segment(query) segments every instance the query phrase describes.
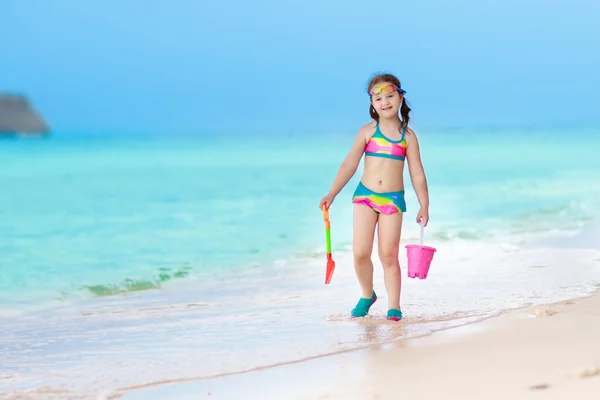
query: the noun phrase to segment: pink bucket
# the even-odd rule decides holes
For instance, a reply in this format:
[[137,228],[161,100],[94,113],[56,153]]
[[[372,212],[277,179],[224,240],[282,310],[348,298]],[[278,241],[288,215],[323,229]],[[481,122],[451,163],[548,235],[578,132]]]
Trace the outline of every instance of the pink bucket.
[[436,250],[435,248],[423,245],[423,232],[424,228],[422,224],[421,225],[420,245],[406,245],[408,262],[408,277],[413,278],[426,279]]

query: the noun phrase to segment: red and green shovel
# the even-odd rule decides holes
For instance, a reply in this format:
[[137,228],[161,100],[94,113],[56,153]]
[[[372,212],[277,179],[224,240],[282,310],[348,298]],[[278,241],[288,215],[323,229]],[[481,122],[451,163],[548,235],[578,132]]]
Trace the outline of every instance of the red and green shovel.
[[326,257],[327,261],[325,281],[325,284],[329,284],[331,280],[335,267],[335,263],[332,257],[331,243],[330,226],[329,213],[326,205],[325,204],[322,206],[323,214],[323,218],[325,222],[326,242],[326,249],[327,253]]

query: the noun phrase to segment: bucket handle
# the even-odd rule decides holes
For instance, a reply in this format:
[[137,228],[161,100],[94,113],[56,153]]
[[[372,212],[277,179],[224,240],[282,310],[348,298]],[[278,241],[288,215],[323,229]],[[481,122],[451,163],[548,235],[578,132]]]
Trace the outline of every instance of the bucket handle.
[[422,248],[424,241],[424,224],[422,220],[421,219],[419,223],[420,227],[420,245]]

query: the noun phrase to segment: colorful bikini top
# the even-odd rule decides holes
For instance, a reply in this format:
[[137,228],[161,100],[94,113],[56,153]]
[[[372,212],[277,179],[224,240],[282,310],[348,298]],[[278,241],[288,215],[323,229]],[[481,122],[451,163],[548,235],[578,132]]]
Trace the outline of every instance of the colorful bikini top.
[[401,130],[402,135],[399,141],[391,140],[384,135],[379,128],[379,123],[378,123],[375,132],[370,139],[366,146],[365,151],[365,156],[373,156],[389,158],[399,160],[405,160],[407,143],[406,142],[404,125]]

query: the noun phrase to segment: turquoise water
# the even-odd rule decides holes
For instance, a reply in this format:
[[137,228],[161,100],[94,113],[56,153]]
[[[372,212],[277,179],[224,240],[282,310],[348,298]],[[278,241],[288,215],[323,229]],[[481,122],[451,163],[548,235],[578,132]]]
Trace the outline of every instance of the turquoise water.
[[322,242],[317,204],[330,176],[330,164],[339,160],[339,142],[332,140],[324,150],[338,159],[316,155],[310,143],[300,144],[279,139],[282,152],[271,150],[269,141],[225,141],[207,142],[201,139],[105,139],[62,138],[43,141],[1,142],[0,155],[4,166],[0,172],[0,182],[3,188],[0,198],[0,235],[5,238],[0,246],[0,300],[3,308],[39,305],[54,299],[63,300],[81,296],[102,295],[159,286],[166,281],[186,278],[190,275],[218,273],[268,262],[278,258],[303,254]]
[[[43,305],[47,302],[162,286],[164,282],[201,274],[211,274],[263,264],[285,257],[296,257],[318,250],[323,241],[318,200],[326,191],[352,139],[339,136],[279,138],[252,138],[205,140],[201,138],[176,138],[60,137],[39,141],[1,141],[0,200],[0,303],[4,310]],[[600,146],[599,132],[511,132],[445,132],[424,134],[420,141],[431,193],[432,234],[439,238],[465,237],[480,238],[500,233],[575,228],[597,222],[600,161],[595,152]],[[336,201],[332,212],[334,247],[350,245],[351,211],[348,198],[360,171]],[[407,173],[406,180],[409,201],[408,222],[418,207]]]
[[[404,280],[403,301],[406,320],[399,330],[380,321],[386,310],[376,308],[365,324],[349,322],[347,316],[359,293],[351,263],[352,208],[350,197],[360,175],[360,170],[334,202],[331,212],[333,251],[337,265],[332,285],[323,285],[325,234],[318,201],[326,193],[353,139],[351,135],[244,137],[138,137],[57,135],[44,140],[0,140],[0,315],[4,316],[0,347],[7,378],[0,379],[0,389],[32,388],[41,381],[59,386],[75,380],[83,389],[114,388],[171,378],[208,376],[359,347],[369,343],[419,335],[488,317],[504,310],[538,302],[549,302],[586,295],[600,284],[600,243],[596,242],[600,211],[600,131],[492,130],[423,132],[419,134],[424,164],[430,187],[430,224],[426,231],[426,242],[439,248],[427,281]],[[418,241],[417,201],[406,169],[407,206],[402,244]],[[376,288],[384,299],[380,268],[376,268]]]

